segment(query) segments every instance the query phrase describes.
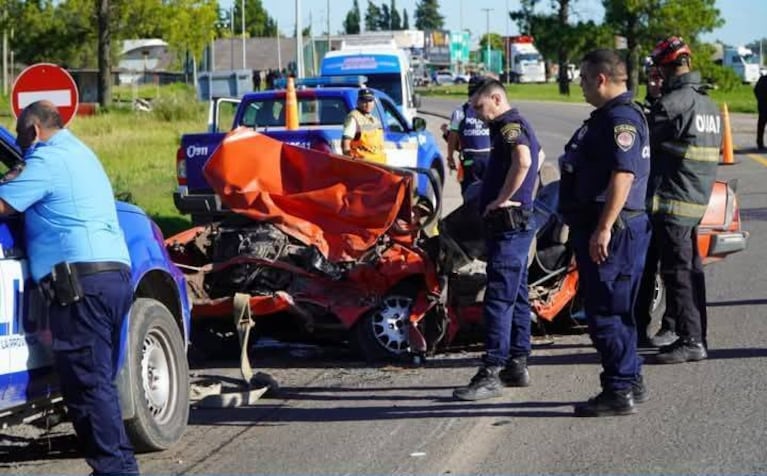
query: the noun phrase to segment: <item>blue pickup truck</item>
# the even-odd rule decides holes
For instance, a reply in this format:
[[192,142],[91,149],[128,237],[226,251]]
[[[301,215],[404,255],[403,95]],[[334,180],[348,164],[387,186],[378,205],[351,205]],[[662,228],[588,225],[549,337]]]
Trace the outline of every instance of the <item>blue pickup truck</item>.
[[[189,409],[189,376],[186,352],[190,327],[190,308],[184,276],[169,259],[160,230],[140,208],[126,203],[117,202],[118,218],[130,252],[135,300],[121,332],[120,365],[116,381],[126,428],[137,450],[148,451],[166,449],[180,438],[187,424]],[[23,216],[0,217],[0,424],[4,425],[34,420],[42,410],[60,406],[61,398],[58,393],[58,380],[53,367],[52,342],[46,304],[42,295],[30,277],[23,236]],[[0,162],[9,170],[23,165],[14,137],[0,126]]]
[[[178,188],[174,195],[174,203],[179,211],[191,215],[193,223],[204,223],[221,216],[224,211],[221,202],[207,183],[202,172],[203,166],[231,128],[245,127],[253,129],[285,143],[340,154],[343,124],[346,116],[356,105],[358,87],[348,87],[337,78],[315,78],[307,83],[313,87],[297,87],[299,129],[287,130],[285,126],[285,107],[286,91],[282,89],[248,93],[242,99],[220,98],[211,101],[208,132],[182,135],[176,159]],[[444,182],[446,163],[432,134],[426,130],[425,120],[416,116],[411,123],[407,121],[391,98],[379,90],[373,90],[376,98],[375,114],[383,125],[388,166],[425,171],[430,172],[440,188]],[[431,188],[435,182],[422,173],[418,176],[417,193],[435,202]],[[236,108],[232,122],[222,127],[220,118],[226,105]]]

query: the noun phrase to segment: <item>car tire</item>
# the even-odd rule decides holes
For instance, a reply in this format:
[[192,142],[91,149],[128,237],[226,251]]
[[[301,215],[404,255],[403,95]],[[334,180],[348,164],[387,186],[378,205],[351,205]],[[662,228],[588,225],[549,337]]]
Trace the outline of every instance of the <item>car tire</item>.
[[363,316],[352,329],[351,336],[352,348],[368,362],[395,360],[408,354],[410,350],[408,342],[408,322],[413,302],[413,298],[400,293],[392,293],[382,299],[380,305]]
[[180,439],[187,425],[189,414],[189,372],[184,343],[178,326],[169,310],[157,300],[145,298],[137,298],[131,309],[129,334],[130,360],[126,365],[132,365],[131,372],[134,377],[131,387],[135,408],[134,417],[125,423],[127,433],[137,451],[154,451],[167,449]]

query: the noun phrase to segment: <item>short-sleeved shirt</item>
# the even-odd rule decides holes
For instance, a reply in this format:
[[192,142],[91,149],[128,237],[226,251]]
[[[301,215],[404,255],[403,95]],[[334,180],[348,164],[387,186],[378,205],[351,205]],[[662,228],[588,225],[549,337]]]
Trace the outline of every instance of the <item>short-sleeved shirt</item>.
[[131,265],[126,243],[118,221],[112,188],[103,167],[93,152],[66,129],[57,132],[48,141],[36,143],[25,153],[25,168],[16,178],[0,186],[0,198],[16,210],[25,213],[25,229],[30,268],[33,279],[38,282],[49,273],[54,265],[60,262],[88,262],[115,261]]
[[[383,127],[377,117],[372,113],[366,114],[356,109],[360,114],[353,114],[354,110],[346,116],[343,128],[342,137],[348,139],[354,139],[358,137],[360,131],[364,128],[376,128],[380,129]],[[366,121],[361,124],[357,121]]]
[[605,202],[607,189],[613,172],[628,172],[635,176],[624,208],[631,210],[644,210],[648,177],[650,169],[650,152],[648,128],[644,116],[638,106],[633,104],[633,93],[627,92],[614,98],[601,107],[593,111],[590,117],[575,133],[566,146],[561,165],[564,173],[573,173],[572,190],[561,190],[562,194],[572,194],[572,197],[560,196],[562,202],[572,202],[585,205]]
[[539,153],[541,148],[531,124],[522,116],[516,108],[512,108],[494,120],[489,125],[492,148],[483,179],[480,195],[480,210],[484,209],[488,204],[497,198],[506,180],[507,174],[512,163],[514,149],[521,144],[530,148],[532,164],[522,184],[512,196],[510,200],[520,202],[523,208],[532,208],[533,200],[533,193],[538,170]]

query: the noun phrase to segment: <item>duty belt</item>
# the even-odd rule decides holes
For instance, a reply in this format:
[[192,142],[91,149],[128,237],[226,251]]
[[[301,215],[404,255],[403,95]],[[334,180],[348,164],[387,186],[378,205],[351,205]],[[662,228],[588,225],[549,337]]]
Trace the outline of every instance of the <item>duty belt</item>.
[[[104,272],[125,270],[125,271],[130,272],[130,267],[124,263],[108,261],[102,262],[80,262],[70,263],[69,266],[77,272],[78,276],[85,276]],[[51,273],[41,279],[41,282],[49,282],[51,279]]]

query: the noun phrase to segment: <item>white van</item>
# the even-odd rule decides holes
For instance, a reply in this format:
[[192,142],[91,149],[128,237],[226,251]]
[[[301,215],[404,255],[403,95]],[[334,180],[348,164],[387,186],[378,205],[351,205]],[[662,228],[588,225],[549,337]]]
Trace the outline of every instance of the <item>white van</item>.
[[354,41],[344,41],[340,50],[328,52],[322,60],[320,68],[320,75],[324,77],[335,76],[362,75],[367,77],[367,86],[384,92],[394,100],[403,115],[410,123],[416,114],[416,110],[420,105],[420,98],[415,94],[413,76],[408,55],[393,42],[383,42],[379,39],[374,42]]

